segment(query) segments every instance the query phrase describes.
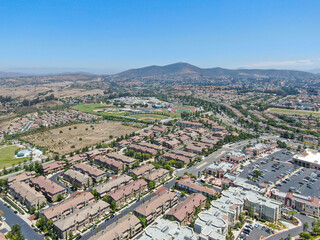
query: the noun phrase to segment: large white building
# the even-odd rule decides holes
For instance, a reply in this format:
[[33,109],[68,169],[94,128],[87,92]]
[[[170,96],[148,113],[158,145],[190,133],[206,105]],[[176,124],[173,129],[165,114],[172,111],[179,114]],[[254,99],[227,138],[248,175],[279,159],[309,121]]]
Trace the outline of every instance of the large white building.
[[304,167],[316,169],[320,170],[320,154],[319,152],[308,149],[305,152],[299,153],[293,156],[293,162],[298,165]]

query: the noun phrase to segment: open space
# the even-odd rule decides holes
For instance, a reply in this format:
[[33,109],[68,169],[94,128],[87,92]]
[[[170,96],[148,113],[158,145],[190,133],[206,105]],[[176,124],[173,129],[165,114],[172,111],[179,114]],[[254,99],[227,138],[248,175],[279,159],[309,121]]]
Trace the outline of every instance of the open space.
[[9,167],[16,164],[21,163],[19,162],[23,163],[24,159],[25,160],[30,158],[15,158],[15,151],[19,149],[19,147],[17,146],[8,146],[6,147],[1,147],[0,150],[0,168]]
[[130,126],[125,126],[118,122],[102,122],[104,123],[92,124],[88,124],[84,123],[71,125],[50,130],[44,132],[26,136],[23,139],[33,143],[35,145],[48,148],[48,149],[58,153],[63,154],[80,149],[86,146],[91,146],[95,144],[99,143],[104,140],[108,141],[110,136],[112,136],[115,138],[138,130],[137,128]]
[[171,112],[177,114],[188,113],[192,114],[190,113],[195,113],[195,109],[192,107],[174,107]]
[[284,114],[288,114],[293,115],[291,114],[300,115],[311,115],[309,114],[316,116],[320,116],[320,112],[312,111],[298,110],[286,109],[274,108],[270,108],[266,111],[273,113]]
[[168,117],[164,115],[152,114],[135,114],[133,115],[128,115],[128,117],[135,118],[139,120],[148,120],[146,121],[150,120],[152,121],[156,120],[163,119],[169,118]]

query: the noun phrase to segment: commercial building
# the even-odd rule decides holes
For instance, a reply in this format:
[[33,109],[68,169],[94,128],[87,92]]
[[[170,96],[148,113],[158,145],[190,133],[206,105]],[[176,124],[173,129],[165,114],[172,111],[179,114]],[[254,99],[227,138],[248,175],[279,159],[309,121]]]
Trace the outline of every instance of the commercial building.
[[307,150],[301,153],[299,153],[293,156],[293,162],[299,166],[320,170],[320,154],[319,152],[308,149]]

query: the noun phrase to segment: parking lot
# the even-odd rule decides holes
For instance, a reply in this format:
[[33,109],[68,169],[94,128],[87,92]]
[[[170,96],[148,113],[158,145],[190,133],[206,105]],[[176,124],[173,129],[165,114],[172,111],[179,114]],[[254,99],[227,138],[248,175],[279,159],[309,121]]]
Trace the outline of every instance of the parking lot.
[[267,158],[270,159],[274,158],[275,160],[283,162],[287,162],[291,160],[295,153],[290,152],[285,150],[280,150],[276,152],[269,155]]
[[240,173],[240,177],[246,178],[248,177],[252,177],[253,175],[253,171],[255,170],[259,170],[261,171],[263,175],[257,178],[256,181],[258,183],[264,183],[272,184],[277,181],[289,174],[293,172],[295,169],[295,165],[287,162],[282,162],[275,160],[271,160],[272,158],[267,157],[269,158],[262,158],[246,166],[242,172]]
[[301,168],[304,170],[302,170],[290,177],[290,180],[286,182],[282,182],[281,186],[276,187],[282,192],[289,192],[289,190],[303,195],[306,196],[320,197],[320,171],[312,169],[306,168]]

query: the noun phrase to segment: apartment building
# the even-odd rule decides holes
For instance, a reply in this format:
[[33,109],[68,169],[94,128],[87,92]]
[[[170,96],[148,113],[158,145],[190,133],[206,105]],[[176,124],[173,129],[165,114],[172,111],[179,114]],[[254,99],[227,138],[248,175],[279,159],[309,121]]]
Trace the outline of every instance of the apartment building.
[[29,172],[24,172],[18,175],[13,176],[8,178],[8,185],[10,185],[16,182],[28,182],[30,179],[35,177],[35,172],[33,171]]
[[164,190],[159,193],[135,209],[134,212],[135,215],[143,217],[146,219],[147,224],[149,224],[160,215],[164,213],[167,210],[174,206],[178,201],[178,197],[176,193],[168,191],[169,190]]
[[122,186],[126,185],[127,184],[131,181],[132,181],[132,177],[131,177],[127,175],[120,175],[119,177],[115,178],[113,178],[107,182],[99,185],[96,187],[95,188],[98,194],[101,198],[105,196],[110,192],[115,190]]
[[86,174],[90,176],[95,182],[98,182],[105,178],[107,174],[103,171],[97,168],[86,163],[78,163],[73,166],[74,169],[84,174]]
[[67,216],[72,214],[78,210],[83,208],[94,203],[95,202],[94,197],[90,192],[83,192],[71,197],[57,205],[55,205],[42,211],[42,215],[46,217],[47,220],[50,219],[54,222]]
[[166,216],[171,219],[172,218],[176,221],[177,221],[182,225],[187,225],[191,218],[194,214],[197,208],[201,208],[203,207],[205,203],[207,198],[203,195],[200,193],[194,193],[190,195],[184,200],[185,201],[180,202],[174,207],[170,209]]
[[58,220],[53,223],[53,230],[57,233],[60,238],[64,239],[68,239],[69,232],[72,232],[74,235],[77,231],[81,232],[82,229],[87,228],[95,222],[95,221],[104,217],[109,213],[110,209],[109,204],[101,200],[93,203],[85,207],[78,210],[73,213]]
[[26,206],[29,210],[33,207],[37,209],[39,209],[42,204],[46,204],[47,202],[46,198],[45,197],[42,193],[38,192],[27,184],[28,183],[22,182],[15,182],[9,185],[10,194],[22,204]]
[[58,184],[47,178],[43,176],[41,176],[34,178],[30,179],[30,185],[34,187],[35,187],[36,190],[42,192],[45,197],[50,201],[56,201],[58,196],[60,195],[64,195],[66,192],[65,188],[64,188]]
[[117,208],[120,208],[131,201],[137,199],[137,197],[138,199],[140,194],[144,194],[148,189],[147,187],[148,185],[146,181],[142,179],[138,179],[138,180],[131,182],[116,189],[106,194],[117,203]]
[[163,219],[159,219],[156,225],[149,226],[144,232],[141,237],[140,237],[136,240],[146,240],[163,239],[188,240],[196,240],[198,239],[192,228],[183,226],[180,226],[178,222],[172,222],[168,220]]
[[89,239],[92,240],[114,240],[131,239],[138,233],[143,229],[139,219],[134,215],[128,214],[127,214],[105,228]]
[[71,184],[76,186],[78,188],[85,188],[90,186],[93,182],[92,178],[80,172],[70,169],[63,173],[63,179]]

